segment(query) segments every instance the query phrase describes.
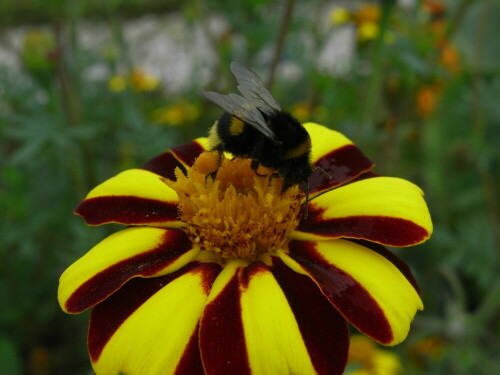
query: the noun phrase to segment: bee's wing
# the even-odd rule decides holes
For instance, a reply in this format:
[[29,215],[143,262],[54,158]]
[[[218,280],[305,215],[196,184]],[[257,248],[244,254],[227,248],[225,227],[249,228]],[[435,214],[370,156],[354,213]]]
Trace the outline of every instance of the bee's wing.
[[281,111],[281,107],[279,104],[269,91],[265,88],[263,83],[259,76],[254,72],[240,63],[236,62],[232,62],[230,67],[238,83],[238,89],[246,99],[250,100],[250,103],[255,105],[259,110],[268,115],[275,111]]
[[274,133],[267,124],[262,114],[257,106],[241,96],[233,93],[226,95],[211,91],[206,91],[201,94],[227,112],[239,118],[252,126],[269,138],[278,141]]

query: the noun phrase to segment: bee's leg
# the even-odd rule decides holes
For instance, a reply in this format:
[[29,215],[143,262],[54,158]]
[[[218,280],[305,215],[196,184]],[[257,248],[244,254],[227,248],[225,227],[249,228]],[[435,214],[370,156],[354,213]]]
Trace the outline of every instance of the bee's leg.
[[306,197],[304,213],[303,219],[307,219],[308,215],[308,211],[309,195],[309,179],[307,179],[305,180],[306,186],[306,192],[305,190]]
[[253,171],[254,171],[257,176],[261,177],[265,177],[268,175],[264,174],[259,174],[257,171],[260,165],[259,161],[255,159],[252,159],[250,166]]
[[313,172],[318,171],[322,173],[323,175],[329,179],[330,179],[334,178],[322,168],[317,166],[313,166]]
[[[271,184],[271,182],[273,178],[282,178],[282,175],[278,172],[274,172],[269,175],[261,175],[264,176],[269,176],[268,183],[268,188]],[[283,188],[286,186],[284,184],[281,191],[282,193],[287,189]]]
[[256,159],[252,159],[250,166],[252,170],[256,172],[260,164]]
[[218,166],[216,170],[212,172],[207,174],[205,177],[205,184],[207,181],[208,177],[211,177],[214,182],[216,177],[222,162],[223,156],[223,150],[218,148],[217,148],[212,151],[217,151],[218,153],[219,158],[218,162]]

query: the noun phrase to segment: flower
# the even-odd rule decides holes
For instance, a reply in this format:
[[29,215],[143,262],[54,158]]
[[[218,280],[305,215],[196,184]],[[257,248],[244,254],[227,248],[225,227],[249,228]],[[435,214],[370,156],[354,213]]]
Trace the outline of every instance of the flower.
[[139,92],[146,91],[153,91],[159,87],[160,81],[158,77],[152,75],[147,73],[141,69],[136,67],[132,71],[129,78],[133,89]]
[[114,75],[108,79],[108,87],[110,91],[115,92],[121,92],[125,90],[127,86],[127,81],[125,77],[121,75]]
[[411,246],[426,240],[432,232],[431,220],[420,188],[402,179],[378,176],[371,171],[374,165],[346,136],[320,125],[307,122],[305,126],[312,140],[311,161],[317,168],[309,180],[308,216],[304,215],[305,196],[296,185],[282,192],[282,180],[263,168],[253,172],[250,160],[228,159],[208,150],[208,139],[202,138],[169,150],[146,163],[143,167],[125,171],[95,187],[74,211],[92,225],[118,223],[130,226],[106,238],[68,268],[61,276],[58,293],[59,305],[68,313],[79,313],[92,307],[87,343],[95,374],[233,374],[341,374],[346,364],[349,344],[347,321],[366,335],[385,345],[394,345],[405,339],[416,311],[423,308],[416,282],[407,266],[382,245]]
[[152,91],[156,90],[159,86],[160,82],[159,78],[145,72],[140,68],[135,67],[129,74],[125,75],[118,74],[113,76],[108,79],[108,88],[113,92],[121,92],[125,90],[129,85],[134,91],[139,92],[143,92]]
[[356,335],[351,336],[348,358],[348,363],[350,364],[357,365],[355,369],[346,373],[349,375],[396,375],[401,373],[402,367],[397,355],[389,351],[379,349],[371,340],[364,336],[356,334]]
[[199,111],[196,105],[192,104],[185,100],[178,100],[170,105],[165,107],[155,109],[151,114],[152,122],[156,124],[163,124],[170,125],[179,126],[187,122],[191,122],[196,120],[199,115]]
[[[349,23],[356,25],[357,29],[357,34],[359,41],[364,42],[376,39],[380,32],[380,28],[379,24],[381,16],[381,10],[379,4],[365,4],[352,11],[351,9],[340,7],[335,7],[330,13],[330,22],[335,26],[340,26]],[[384,41],[389,44],[395,42],[395,37],[392,32],[388,31],[384,37]]]
[[445,355],[449,343],[445,338],[437,336],[427,336],[411,344],[409,352],[411,361],[414,367],[422,370],[427,368],[430,369],[437,363],[442,361]]
[[346,8],[340,7],[334,7],[332,11],[330,13],[330,20],[332,24],[337,25],[341,25],[346,23],[350,21],[351,19],[351,15],[350,11]]
[[438,82],[433,84],[425,85],[420,88],[419,89],[416,94],[416,111],[420,118],[426,119],[430,117],[434,112],[436,107],[442,90],[442,86]]
[[25,67],[33,74],[37,77],[41,77],[54,71],[58,61],[60,52],[57,47],[56,41],[54,37],[50,32],[42,30],[31,30],[26,33],[23,38],[22,43],[21,57]]

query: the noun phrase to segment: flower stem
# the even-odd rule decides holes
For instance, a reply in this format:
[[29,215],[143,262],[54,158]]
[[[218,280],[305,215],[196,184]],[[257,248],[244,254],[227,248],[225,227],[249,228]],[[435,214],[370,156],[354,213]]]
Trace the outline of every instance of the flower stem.
[[275,46],[274,53],[269,76],[267,83],[267,87],[270,89],[273,84],[275,76],[275,72],[281,56],[283,49],[286,35],[288,30],[292,15],[294,6],[295,4],[295,0],[287,0],[284,6],[284,11],[279,30],[277,41]]

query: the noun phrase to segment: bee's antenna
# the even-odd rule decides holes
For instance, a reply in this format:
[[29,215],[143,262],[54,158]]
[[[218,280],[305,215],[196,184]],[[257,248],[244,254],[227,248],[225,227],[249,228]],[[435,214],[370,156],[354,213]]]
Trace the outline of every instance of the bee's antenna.
[[329,179],[330,179],[334,178],[327,172],[322,168],[317,166],[314,166],[313,169],[315,171],[317,170],[323,174]]

